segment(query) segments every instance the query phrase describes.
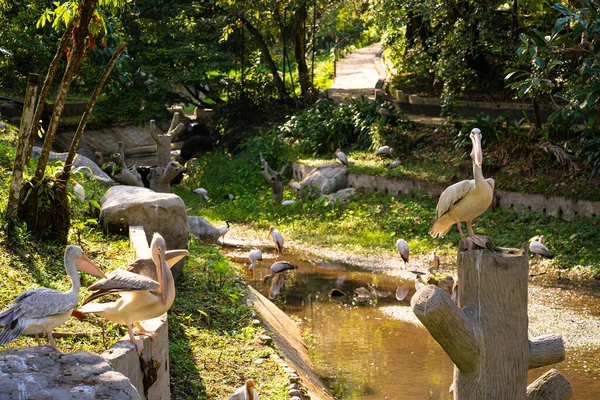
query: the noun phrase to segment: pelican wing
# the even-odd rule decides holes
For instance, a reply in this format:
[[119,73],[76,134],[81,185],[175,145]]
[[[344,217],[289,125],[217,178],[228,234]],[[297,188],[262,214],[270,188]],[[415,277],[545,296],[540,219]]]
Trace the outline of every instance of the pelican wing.
[[441,195],[437,205],[436,212],[436,216],[438,220],[445,214],[457,203],[469,193],[475,186],[474,180],[464,180],[454,184],[445,189]]
[[96,292],[84,300],[83,305],[84,305],[95,299],[110,293],[128,292],[135,291],[155,291],[160,288],[160,284],[156,281],[147,277],[127,271],[120,270],[109,274],[108,278],[103,279],[88,287],[88,290]]
[[64,313],[74,308],[77,302],[77,298],[70,299],[67,294],[53,289],[43,288],[37,288],[21,293],[14,301],[10,308],[0,314],[0,325],[5,325],[21,318],[37,318],[60,314]]

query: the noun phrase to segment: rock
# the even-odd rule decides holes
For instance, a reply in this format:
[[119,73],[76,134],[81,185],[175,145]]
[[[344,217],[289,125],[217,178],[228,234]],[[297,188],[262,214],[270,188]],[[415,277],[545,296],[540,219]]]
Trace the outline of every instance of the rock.
[[[187,249],[188,245],[189,230],[187,220],[186,208],[182,199],[178,195],[167,193],[157,193],[149,189],[133,186],[114,186],[107,191],[101,200],[100,221],[108,232],[121,232],[125,233],[130,225],[143,225],[149,243],[154,232],[160,233],[166,241],[168,249]],[[184,260],[173,266],[172,271],[175,279],[178,279],[183,268]]]
[[288,390],[289,397],[302,397],[303,395],[302,391],[299,389],[292,389]]
[[140,399],[140,396],[127,377],[120,373],[114,371],[100,356],[86,352],[81,352],[60,354],[55,352],[49,347],[31,347],[27,348],[10,349],[0,352],[0,398],[14,399],[25,398],[33,400],[50,399],[114,399],[119,400]]
[[355,188],[346,188],[340,190],[335,193],[323,196],[333,201],[334,202],[338,202],[345,203],[346,200],[351,197],[355,195],[356,195],[357,192]]
[[[97,180],[102,183],[107,184],[113,183],[113,180],[92,160],[80,154],[76,154],[73,163],[73,167],[83,167],[81,172]],[[65,161],[67,159],[68,153],[62,153],[50,152],[49,159]],[[37,158],[41,154],[42,148],[34,146],[32,150],[32,156]]]
[[216,243],[220,236],[219,230],[209,222],[205,218],[197,216],[190,216],[186,219],[188,224],[190,233],[195,237],[195,239],[203,241],[205,243]]
[[289,377],[289,382],[292,383],[298,383],[298,385],[301,381],[301,378],[296,374],[291,374]]
[[272,338],[270,336],[266,335],[262,335],[261,334],[260,339],[264,344],[269,345],[272,343]]
[[330,163],[332,164],[323,165],[312,171],[300,184],[303,186],[309,187],[313,193],[326,195],[337,192],[338,190],[346,188],[348,183],[348,172],[346,168],[337,163]]

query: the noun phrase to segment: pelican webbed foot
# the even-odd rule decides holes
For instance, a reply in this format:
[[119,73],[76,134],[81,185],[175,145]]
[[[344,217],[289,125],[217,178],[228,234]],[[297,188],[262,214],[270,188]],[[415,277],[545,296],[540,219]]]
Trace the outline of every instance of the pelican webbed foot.
[[494,247],[491,238],[485,236],[473,235],[469,235],[469,236],[460,240],[459,247],[459,251],[468,251],[472,250],[483,249],[491,247]]
[[156,331],[148,331],[142,326],[140,322],[135,322],[134,324],[137,329],[137,334],[149,337],[153,340],[159,335]]

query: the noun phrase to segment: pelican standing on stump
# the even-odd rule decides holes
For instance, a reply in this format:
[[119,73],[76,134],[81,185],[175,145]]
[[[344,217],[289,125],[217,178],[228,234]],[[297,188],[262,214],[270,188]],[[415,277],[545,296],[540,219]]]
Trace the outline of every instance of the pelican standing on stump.
[[237,389],[229,398],[229,400],[259,400],[259,397],[253,379],[248,379],[245,384]]
[[485,248],[489,238],[477,236],[473,230],[472,221],[488,209],[492,202],[493,197],[494,183],[492,179],[484,179],[482,171],[482,156],[481,133],[477,127],[471,131],[470,137],[473,144],[471,155],[473,162],[473,171],[474,179],[461,181],[450,186],[441,194],[436,210],[436,222],[429,232],[432,237],[444,236],[455,223],[458,228],[461,239],[465,239],[461,226],[462,221],[465,221],[469,235],[467,241],[477,246]]
[[396,246],[399,253],[404,262],[404,263],[408,263],[409,259],[409,250],[408,243],[403,239],[398,239],[396,243]]
[[282,235],[281,234],[274,226],[270,226],[269,231],[269,235],[272,240],[274,244],[275,249],[277,254],[282,254],[283,249],[284,245],[284,240]]
[[82,249],[75,245],[68,245],[65,250],[64,257],[64,264],[66,272],[72,282],[71,288],[67,293],[56,290],[45,288],[39,288],[26,291],[17,296],[12,305],[6,310],[0,313],[0,325],[5,326],[0,333],[0,345],[7,344],[22,334],[35,334],[40,346],[39,334],[46,333],[51,346],[55,351],[60,352],[52,335],[53,329],[61,325],[67,321],[79,300],[80,280],[78,269],[89,274],[101,277],[105,277],[104,273],[91,261],[86,257]]
[[337,148],[335,152],[335,155],[340,161],[344,166],[348,167],[348,161],[346,156],[345,153],[342,152],[340,148]]
[[554,256],[550,253],[548,249],[545,245],[545,237],[544,235],[540,235],[538,239],[539,240],[532,240],[530,243],[529,248],[531,252],[542,257],[552,259]]
[[[149,265],[148,259],[135,260],[126,271],[121,270],[110,273],[107,277],[90,286],[88,290],[95,292],[85,300],[83,306],[78,310],[84,313],[94,313],[118,324],[127,325],[130,341],[136,345],[140,354],[143,349],[143,342],[136,340],[133,330],[134,324],[138,330],[138,333],[152,338],[156,337],[156,332],[146,331],[140,322],[161,316],[170,308],[175,298],[175,286],[170,267],[189,253],[187,250],[173,250],[169,253],[170,257],[167,262],[166,242],[160,234],[155,233],[150,246],[153,265]],[[105,303],[89,303],[90,301],[111,293],[119,294],[120,298],[116,301]]]
[[262,261],[262,252],[257,249],[253,249],[249,251],[248,257],[251,262],[251,263],[248,269],[250,277],[250,279],[253,279],[253,274],[254,268],[258,261]]

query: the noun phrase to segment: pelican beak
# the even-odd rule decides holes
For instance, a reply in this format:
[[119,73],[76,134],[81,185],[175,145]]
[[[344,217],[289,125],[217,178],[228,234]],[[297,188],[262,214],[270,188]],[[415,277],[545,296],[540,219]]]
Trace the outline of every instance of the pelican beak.
[[75,262],[77,268],[82,271],[89,274],[102,278],[106,278],[106,275],[101,271],[99,267],[90,260],[83,254],[77,258]]
[[176,249],[178,250],[170,250],[166,251],[165,258],[169,268],[171,268],[184,257],[188,255],[188,250],[180,249]]
[[158,293],[159,292],[164,305],[166,303],[166,296],[167,294],[165,288],[165,270],[169,268],[169,265],[166,260],[164,255],[159,248],[153,248],[152,250],[153,254],[153,258],[155,263],[157,267],[157,278],[159,285]]
[[482,157],[483,159],[482,151],[481,134],[478,130],[477,132],[472,132],[470,136],[473,144],[473,149],[471,153],[471,158],[472,156],[473,160],[478,167],[481,168],[482,164]]

